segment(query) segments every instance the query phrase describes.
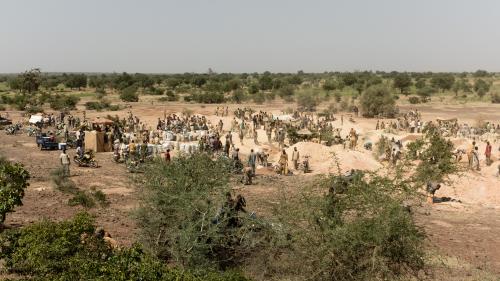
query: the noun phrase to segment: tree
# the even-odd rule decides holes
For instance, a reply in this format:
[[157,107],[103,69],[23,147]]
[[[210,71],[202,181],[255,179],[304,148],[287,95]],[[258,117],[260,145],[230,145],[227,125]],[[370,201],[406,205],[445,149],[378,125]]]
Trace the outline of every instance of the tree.
[[28,92],[30,94],[35,91],[37,91],[41,83],[41,73],[39,68],[35,68],[25,72],[19,76],[19,88],[24,94],[24,92]]
[[139,100],[139,99],[136,86],[130,86],[120,91],[120,99],[127,102],[138,102]]
[[482,79],[479,79],[475,81],[474,85],[474,89],[479,96],[482,97],[488,92],[489,92],[491,85]]
[[268,90],[272,89],[273,82],[271,76],[268,72],[265,72],[259,79],[259,89],[262,90]]
[[447,176],[458,171],[458,167],[453,154],[454,147],[452,142],[441,136],[438,128],[434,125],[430,125],[425,129],[423,138],[421,138],[407,145],[408,151],[407,158],[410,160],[418,160],[419,162],[411,180],[416,186],[422,186],[431,181],[441,182],[447,179]]
[[451,74],[444,73],[442,74],[438,74],[434,75],[431,79],[431,85],[435,88],[443,90],[441,91],[449,90],[451,89],[454,83],[455,79],[455,77]]
[[361,96],[360,101],[361,108],[363,116],[371,118],[376,116],[381,115],[389,117],[393,117],[397,111],[395,103],[395,98],[390,88],[383,84],[379,84],[367,88]]
[[302,92],[304,93],[300,93],[297,97],[297,103],[299,107],[302,111],[315,111],[318,104],[318,100],[310,93]]
[[293,96],[295,91],[294,87],[292,85],[288,85],[288,86],[282,88],[278,91],[278,95],[283,99],[286,101],[290,101],[293,100]]
[[397,74],[394,78],[394,87],[398,89],[400,89],[401,93],[407,93],[408,88],[412,85],[412,80],[410,76],[406,73],[399,73],[401,74]]
[[477,70],[477,71],[473,73],[473,76],[477,78],[487,77],[491,75],[485,70]]
[[84,74],[71,74],[67,76],[65,83],[66,87],[73,89],[76,88],[81,89],[79,88],[86,87],[87,85],[87,76]]
[[415,87],[418,89],[420,89],[426,86],[426,84],[427,84],[425,79],[421,78],[420,78],[416,80]]
[[0,158],[0,223],[4,223],[7,213],[12,212],[15,206],[21,206],[25,190],[29,185],[28,181],[30,177],[29,173],[24,168],[21,163],[12,163],[3,158]]
[[427,101],[431,96],[437,92],[436,89],[430,86],[426,86],[422,88],[417,90],[417,95],[419,95],[422,99],[422,101]]
[[209,154],[200,153],[189,156],[176,157],[169,165],[162,161],[155,162],[145,171],[143,179],[145,189],[141,207],[138,211],[138,223],[142,230],[142,240],[149,249],[159,257],[169,259],[176,264],[201,268],[218,268],[227,266],[238,262],[241,255],[248,253],[248,249],[257,246],[252,238],[256,234],[251,230],[254,225],[259,224],[259,220],[254,220],[247,225],[247,216],[238,216],[228,203],[228,193],[232,190],[228,184],[230,167],[230,163],[223,158],[214,161]]

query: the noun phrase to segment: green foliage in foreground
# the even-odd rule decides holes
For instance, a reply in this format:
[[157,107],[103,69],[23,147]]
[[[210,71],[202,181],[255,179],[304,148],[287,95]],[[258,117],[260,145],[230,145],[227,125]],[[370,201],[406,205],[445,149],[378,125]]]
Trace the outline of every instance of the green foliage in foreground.
[[4,260],[7,271],[22,277],[26,280],[86,280],[119,281],[131,280],[200,281],[204,280],[213,281],[243,281],[247,279],[237,272],[220,273],[216,272],[199,272],[193,273],[168,267],[161,261],[147,254],[138,245],[120,250],[112,250],[102,238],[93,235],[95,228],[93,219],[86,213],[76,215],[72,220],[60,222],[43,221],[21,229],[9,230],[0,235],[0,258]]
[[231,189],[228,184],[230,167],[227,159],[212,160],[208,154],[201,153],[188,156],[183,156],[176,158],[168,165],[163,161],[158,161],[150,165],[141,179],[144,187],[142,205],[137,214],[138,224],[142,228],[141,242],[159,257],[189,268],[207,268],[224,269],[239,265],[250,252],[259,246],[266,237],[266,227],[257,219],[253,219],[246,213],[233,210],[227,199]]
[[29,174],[20,163],[12,163],[3,158],[0,158],[0,223],[5,222],[6,214],[13,211],[14,207],[22,205],[22,200],[25,190],[29,184],[28,182],[29,178]]
[[[280,220],[289,242],[289,251],[280,256],[280,266],[286,267],[291,276],[302,276],[304,280],[392,280],[403,274],[415,275],[424,265],[424,255],[423,248],[424,234],[415,224],[409,211],[402,204],[402,198],[409,195],[409,187],[403,182],[375,175],[359,173],[351,177],[331,175],[321,180],[318,186],[323,192],[319,192],[316,188],[304,190],[303,196],[297,200],[291,200],[282,211]],[[329,187],[327,194],[323,195],[325,187]]]

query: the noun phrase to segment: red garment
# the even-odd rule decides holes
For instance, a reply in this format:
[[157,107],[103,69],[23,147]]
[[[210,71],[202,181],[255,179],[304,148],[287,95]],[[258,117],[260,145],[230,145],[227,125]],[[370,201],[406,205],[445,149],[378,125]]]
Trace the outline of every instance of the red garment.
[[170,154],[169,152],[165,152],[165,156],[164,157],[166,162],[170,162],[171,159]]
[[492,147],[491,145],[487,145],[486,147],[485,154],[486,156],[490,157],[491,155]]

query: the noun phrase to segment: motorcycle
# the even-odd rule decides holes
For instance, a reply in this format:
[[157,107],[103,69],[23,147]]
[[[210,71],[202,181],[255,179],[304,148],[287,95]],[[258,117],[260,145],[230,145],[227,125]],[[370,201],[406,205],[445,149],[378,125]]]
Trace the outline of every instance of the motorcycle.
[[74,162],[80,167],[86,167],[99,168],[98,163],[95,159],[91,158],[86,158],[85,156],[82,158],[81,158],[76,155],[74,157]]
[[11,125],[5,128],[5,130],[6,134],[10,135],[14,135],[18,133],[21,129],[21,124],[14,124],[16,125]]

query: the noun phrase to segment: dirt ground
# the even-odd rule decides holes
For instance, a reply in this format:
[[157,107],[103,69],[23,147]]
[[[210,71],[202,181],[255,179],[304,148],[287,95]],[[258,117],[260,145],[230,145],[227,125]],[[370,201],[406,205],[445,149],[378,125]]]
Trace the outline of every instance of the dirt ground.
[[[416,219],[428,235],[427,247],[432,256],[432,266],[435,270],[428,278],[435,280],[500,280],[500,216],[500,178],[494,177],[495,167],[499,165],[498,142],[492,144],[495,154],[493,165],[478,172],[465,171],[454,179],[454,183],[439,190],[436,196],[452,198],[451,201],[431,205],[425,204],[414,211]],[[55,189],[50,178],[50,173],[59,166],[58,151],[41,151],[37,148],[34,138],[23,135],[10,136],[0,131],[0,154],[11,160],[23,163],[32,175],[22,206],[7,216],[6,227],[24,226],[44,218],[55,220],[67,219],[84,208],[72,207],[66,204],[70,196]],[[131,177],[124,166],[113,163],[111,153],[97,153],[97,160],[102,167],[96,169],[71,166],[71,179],[83,190],[103,190],[110,202],[109,206],[92,208],[88,211],[96,216],[97,223],[105,228],[121,244],[130,245],[138,233],[132,214],[138,203],[138,193]],[[279,202],[278,198],[283,191],[292,194],[313,180],[315,174],[328,173],[334,162],[329,154],[334,151],[342,160],[342,170],[354,168],[378,169],[381,165],[373,159],[372,154],[359,148],[354,152],[344,151],[339,145],[328,150],[323,150],[311,158],[312,175],[275,176],[271,171],[260,169],[254,185],[245,187],[235,182],[235,188],[247,198],[248,209],[262,215]],[[468,105],[427,105],[418,107],[425,120],[458,117],[460,122],[472,123],[480,119],[500,122],[500,106],[487,104]],[[219,119],[214,114],[216,105],[206,105],[176,103],[162,104],[148,100],[132,105],[131,111],[154,128],[157,118],[166,113],[178,113],[188,109],[195,113],[207,115],[214,123]],[[374,135],[375,120],[356,118],[354,124],[345,120],[343,132],[353,127],[368,140]],[[278,113],[291,105],[274,102],[266,105],[247,105],[255,109]],[[272,160],[280,150],[267,143],[264,133],[259,131],[259,146],[269,149]],[[125,117],[127,109],[114,112],[99,112],[87,111],[87,117],[114,115]],[[238,144],[245,155],[254,145],[253,140],[245,138],[245,144]],[[312,154],[324,149],[300,144],[302,150],[310,149]],[[10,117],[17,121],[23,118],[20,112],[9,112]],[[224,119],[225,127],[229,125],[232,115]],[[231,113],[239,105],[228,105]],[[79,108],[74,114],[81,115],[83,108]],[[402,106],[401,111],[416,107]],[[75,154],[71,150],[70,157]]]

